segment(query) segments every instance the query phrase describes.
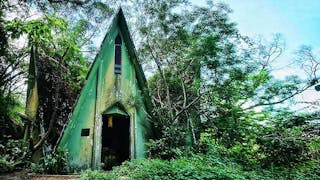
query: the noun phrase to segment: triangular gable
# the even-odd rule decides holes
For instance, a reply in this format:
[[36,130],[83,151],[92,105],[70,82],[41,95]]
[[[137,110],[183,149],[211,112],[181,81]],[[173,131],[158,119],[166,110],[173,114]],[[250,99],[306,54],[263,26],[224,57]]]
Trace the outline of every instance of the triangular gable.
[[114,26],[115,26],[119,25],[125,44],[128,50],[128,52],[136,73],[136,77],[141,90],[143,95],[145,98],[143,99],[146,106],[147,111],[151,113],[152,106],[152,102],[151,104],[149,92],[147,86],[147,82],[142,68],[138,60],[138,59],[135,47],[131,37],[127,23],[121,7],[120,7],[117,14],[113,17],[113,20],[109,27],[107,32],[100,46],[99,52],[97,53],[93,63],[86,77],[86,79],[89,77],[90,73],[94,66],[101,51],[102,47],[105,42],[110,30]]
[[[150,113],[152,109],[152,104],[150,98],[149,92],[147,86],[147,82],[141,66],[138,60],[138,59],[134,44],[131,37],[126,20],[121,7],[120,7],[117,14],[113,17],[113,19],[103,40],[100,46],[99,52],[96,55],[94,61],[91,66],[86,77],[86,79],[81,91],[77,98],[73,107],[72,114],[74,110],[74,109],[78,103],[80,97],[83,92],[84,88],[88,82],[87,80],[88,80],[93,69],[99,61],[98,60],[99,57],[102,50],[102,48],[109,34],[109,32],[114,26],[118,26],[120,29],[125,45],[127,48],[130,58],[129,58],[133,65],[136,74],[136,78],[138,82],[139,87],[144,98],[143,99],[147,112]],[[68,125],[72,116],[71,115],[67,122],[62,131],[59,139],[58,140],[57,144],[59,144],[64,134],[65,129]],[[122,112],[125,113],[127,112]]]
[[115,17],[114,17],[112,22],[100,46],[99,52],[97,53],[93,63],[86,77],[87,80],[89,76],[92,69],[97,61],[97,58],[101,52],[102,46],[105,42],[107,37],[108,37],[109,30],[114,26],[119,25],[121,31],[130,56],[130,61],[131,59],[134,66],[139,84],[141,89],[147,85],[145,76],[143,72],[142,68],[139,62],[136,54],[137,54],[129,31],[128,26],[126,21],[121,7],[120,7],[118,12]]

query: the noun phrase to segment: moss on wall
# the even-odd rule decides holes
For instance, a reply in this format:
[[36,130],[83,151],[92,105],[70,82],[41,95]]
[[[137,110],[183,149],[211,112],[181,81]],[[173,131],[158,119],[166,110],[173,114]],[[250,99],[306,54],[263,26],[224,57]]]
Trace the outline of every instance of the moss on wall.
[[[145,81],[145,77],[137,79],[142,74],[140,65],[137,67],[137,60],[132,57],[132,42],[128,42],[129,36],[126,25],[123,25],[124,18],[121,9],[116,17],[110,29],[104,40],[100,50],[90,71],[85,85],[78,100],[68,125],[60,142],[60,146],[69,150],[70,165],[75,168],[84,168],[91,167],[95,169],[99,169],[101,161],[101,143],[102,121],[102,114],[107,110],[118,104],[122,106],[124,110],[130,117],[130,158],[141,158],[145,156],[145,146],[150,130],[150,125],[146,118],[146,109],[142,93],[142,87],[146,85],[141,83],[141,79]],[[122,48],[122,71],[121,75],[114,75],[114,39],[119,33],[123,39]],[[81,129],[90,128],[90,136],[81,136]]]

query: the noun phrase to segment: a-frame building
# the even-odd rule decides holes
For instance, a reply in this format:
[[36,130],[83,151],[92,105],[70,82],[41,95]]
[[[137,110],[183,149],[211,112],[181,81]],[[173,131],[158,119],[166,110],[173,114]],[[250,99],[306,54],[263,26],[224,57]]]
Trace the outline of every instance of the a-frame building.
[[108,32],[103,41],[99,52],[87,76],[86,82],[77,101],[70,120],[63,133],[59,146],[67,149],[69,153],[69,165],[74,168],[79,169],[91,168],[98,169],[101,167],[109,168],[128,159],[141,158],[145,156],[145,143],[151,136],[151,127],[147,117],[148,108],[150,108],[150,101],[147,90],[146,79],[137,58],[135,50],[128,28],[125,18],[121,9],[114,18]]

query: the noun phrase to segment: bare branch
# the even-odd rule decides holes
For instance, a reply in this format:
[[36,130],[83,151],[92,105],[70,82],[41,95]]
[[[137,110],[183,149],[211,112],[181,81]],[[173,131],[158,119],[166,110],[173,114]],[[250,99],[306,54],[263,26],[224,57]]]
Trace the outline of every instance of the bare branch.
[[289,99],[290,99],[299,94],[303,92],[312,86],[314,85],[308,85],[302,88],[303,89],[298,90],[294,93],[286,97],[281,99],[281,100],[276,101],[267,103],[259,103],[248,107],[243,109],[244,111],[252,109],[256,107],[263,106],[273,105],[282,103]]

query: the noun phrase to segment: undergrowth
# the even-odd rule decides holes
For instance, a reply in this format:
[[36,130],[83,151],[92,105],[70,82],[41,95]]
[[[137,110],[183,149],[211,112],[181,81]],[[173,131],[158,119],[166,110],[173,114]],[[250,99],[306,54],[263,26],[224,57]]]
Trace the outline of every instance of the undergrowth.
[[292,168],[280,167],[271,167],[267,169],[258,168],[250,171],[245,171],[242,166],[228,159],[223,159],[212,156],[202,155],[195,155],[188,158],[181,158],[169,160],[151,159],[146,159],[134,160],[130,162],[126,162],[109,172],[95,171],[89,170],[82,172],[81,177],[82,180],[88,180],[95,179],[99,180],[110,179],[153,179],[158,180],[163,179],[167,180],[174,179],[186,180],[191,179],[265,179],[318,179],[320,175],[320,166],[318,162],[314,161],[309,161]]

